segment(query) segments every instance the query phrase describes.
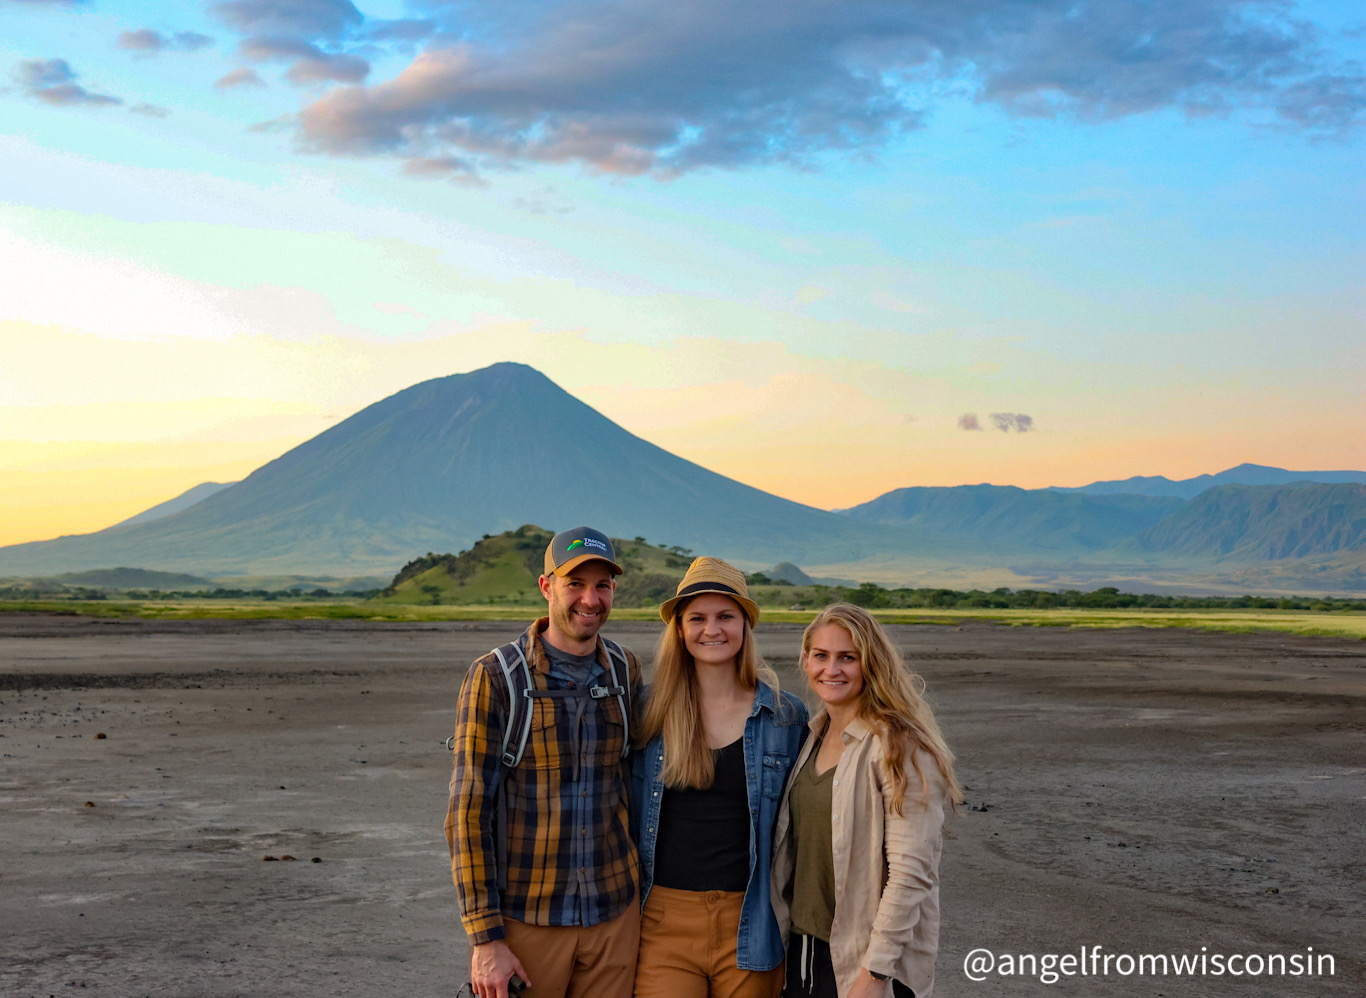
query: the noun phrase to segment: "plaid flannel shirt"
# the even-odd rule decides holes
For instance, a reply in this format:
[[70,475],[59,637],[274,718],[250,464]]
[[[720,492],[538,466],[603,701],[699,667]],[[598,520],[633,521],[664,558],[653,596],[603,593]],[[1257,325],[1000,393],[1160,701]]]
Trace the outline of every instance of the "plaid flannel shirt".
[[[626,766],[622,758],[625,730],[617,699],[537,698],[532,701],[532,724],[525,754],[517,769],[506,769],[500,756],[507,715],[508,692],[505,676],[492,652],[471,665],[460,690],[454,748],[454,764],[445,827],[463,925],[472,945],[504,938],[503,915],[535,925],[594,925],[619,916],[636,897],[638,870],[636,848],[629,832]],[[553,670],[539,639],[549,620],[541,617],[521,638],[535,688],[570,689],[571,681]],[[507,887],[499,891],[495,840],[496,796],[504,779],[507,783]],[[629,679],[636,704],[640,687],[640,665],[633,653],[627,651]],[[600,640],[597,646],[598,670],[607,675],[607,654]]]

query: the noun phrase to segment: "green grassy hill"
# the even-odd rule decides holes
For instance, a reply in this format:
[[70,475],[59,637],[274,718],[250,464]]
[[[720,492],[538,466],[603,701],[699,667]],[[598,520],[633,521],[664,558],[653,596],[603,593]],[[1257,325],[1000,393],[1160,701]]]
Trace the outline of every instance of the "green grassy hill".
[[[553,534],[536,525],[525,525],[516,529],[482,539],[460,554],[431,554],[408,563],[372,602],[414,605],[542,605],[537,580],[543,569],[544,552]],[[652,545],[643,538],[612,539],[624,573],[619,579],[615,603],[620,607],[653,606],[673,594],[693,556],[684,548]]]

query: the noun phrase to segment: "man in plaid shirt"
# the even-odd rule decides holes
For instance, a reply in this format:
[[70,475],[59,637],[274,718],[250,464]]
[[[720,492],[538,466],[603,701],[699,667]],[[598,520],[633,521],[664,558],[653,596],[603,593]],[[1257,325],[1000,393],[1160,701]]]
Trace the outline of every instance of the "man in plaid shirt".
[[[534,622],[518,643],[530,669],[532,690],[545,692],[518,708],[531,711],[530,734],[521,763],[513,769],[504,765],[501,754],[508,715],[508,683],[493,652],[470,667],[460,691],[446,832],[464,928],[471,944],[471,984],[481,998],[506,998],[514,974],[532,988],[531,995],[631,998],[639,930],[637,854],[628,828],[626,772],[623,757],[627,728],[618,697],[600,694],[611,684],[608,654],[597,634],[610,612],[619,567],[609,538],[584,526],[557,534],[547,549],[540,587],[549,604],[549,616]],[[617,678],[639,693],[640,665],[628,650],[626,674],[617,664]],[[499,829],[497,794],[505,794],[505,827]],[[501,843],[494,836],[505,837],[506,870],[497,869]]]

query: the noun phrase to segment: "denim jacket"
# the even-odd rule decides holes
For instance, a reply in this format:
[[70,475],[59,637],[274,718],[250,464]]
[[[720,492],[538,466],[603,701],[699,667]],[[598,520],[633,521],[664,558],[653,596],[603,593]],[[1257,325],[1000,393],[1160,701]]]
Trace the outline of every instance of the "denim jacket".
[[[773,833],[786,780],[807,733],[808,712],[803,702],[792,693],[779,693],[760,682],[744,732],[744,759],[750,811],[750,873],[744,896],[737,940],[738,968],[748,970],[767,971],[779,965],[784,957],[783,941],[770,902],[770,870],[772,859]],[[631,756],[631,819],[640,859],[640,898],[643,907],[653,884],[656,838],[664,788],[661,776],[664,762],[662,736],[658,736]]]

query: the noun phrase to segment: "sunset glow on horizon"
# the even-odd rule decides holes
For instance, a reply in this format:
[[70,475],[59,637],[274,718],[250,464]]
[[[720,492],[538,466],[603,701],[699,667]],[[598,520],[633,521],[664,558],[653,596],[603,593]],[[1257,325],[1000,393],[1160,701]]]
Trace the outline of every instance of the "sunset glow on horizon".
[[509,360],[529,364],[630,432],[709,469],[801,503],[842,509],[901,486],[991,483],[1032,488],[1147,475],[1186,478],[1247,462],[1301,470],[1366,469],[1362,130],[1366,28],[1356,4],[1206,2],[1141,12],[1145,5],[1038,3],[1022,21],[990,2],[971,18],[953,5],[908,3],[897,17],[877,18],[864,3],[731,5],[594,0],[532,8],[514,24],[501,5],[386,1],[294,0],[199,4],[0,2],[0,546],[105,528],[205,481],[233,481],[365,407],[412,384]]

